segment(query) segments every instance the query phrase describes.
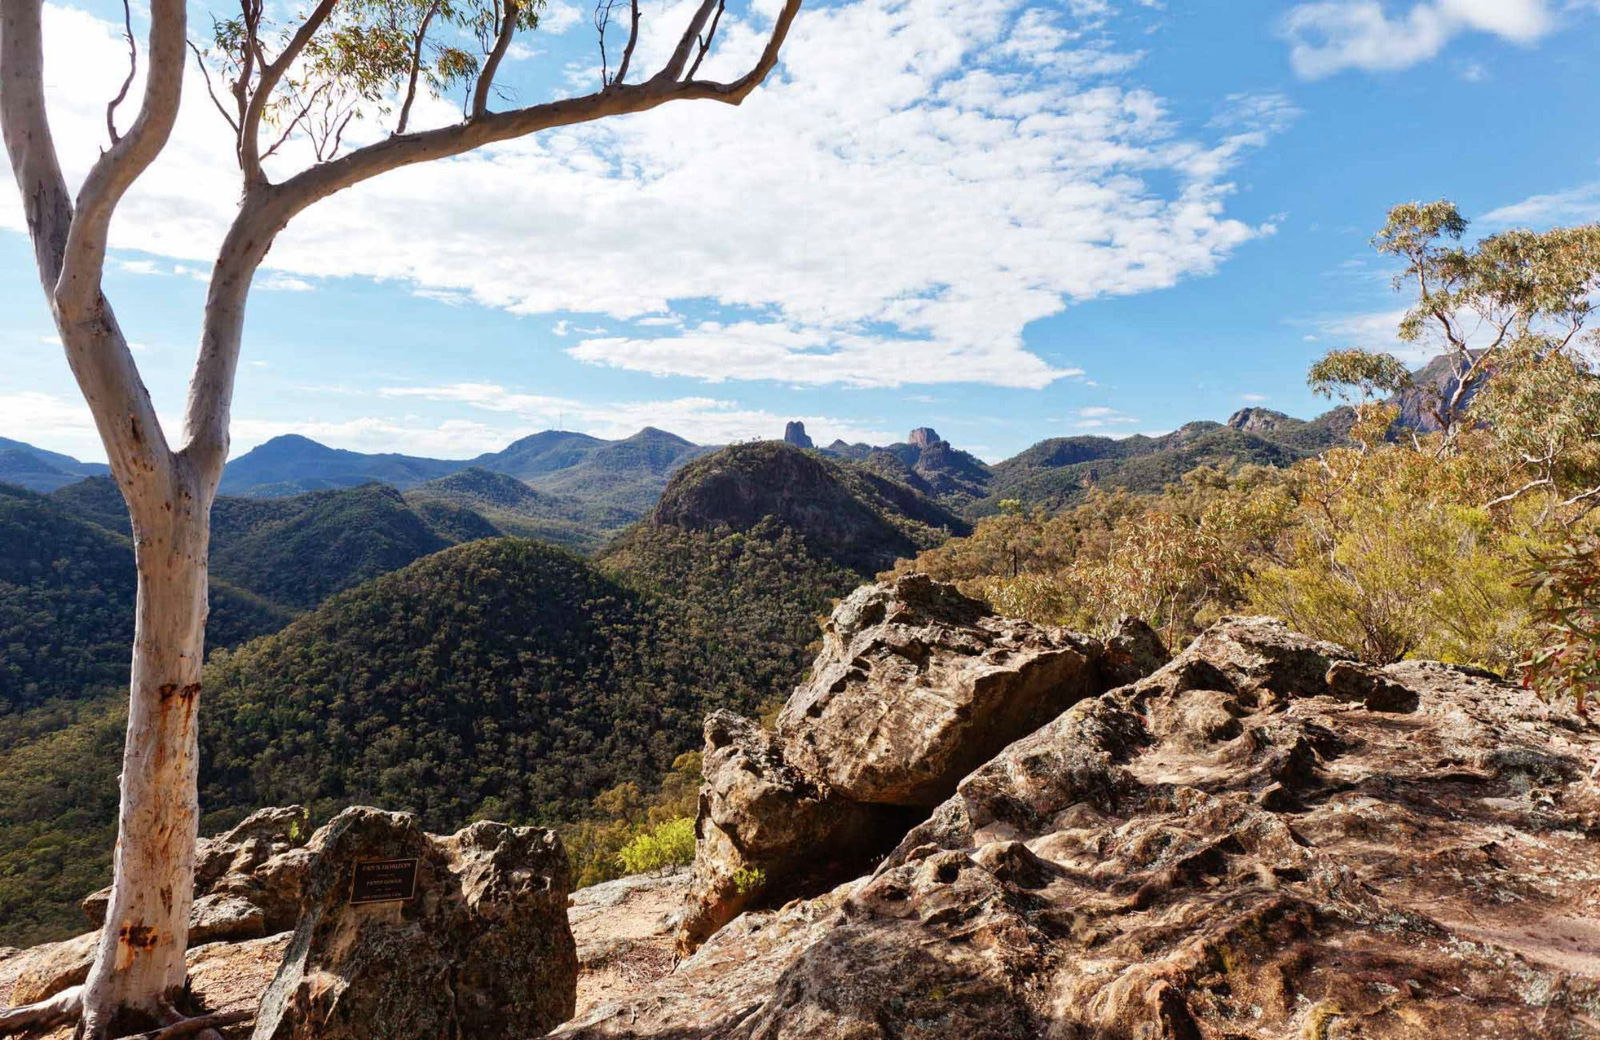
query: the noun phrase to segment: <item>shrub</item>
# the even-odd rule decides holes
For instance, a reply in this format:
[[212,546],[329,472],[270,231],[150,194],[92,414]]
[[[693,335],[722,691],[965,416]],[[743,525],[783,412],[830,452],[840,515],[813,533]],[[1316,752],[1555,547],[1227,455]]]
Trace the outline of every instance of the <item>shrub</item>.
[[695,849],[694,820],[689,817],[679,817],[656,826],[634,837],[616,856],[625,873],[633,874],[664,870],[693,862]]

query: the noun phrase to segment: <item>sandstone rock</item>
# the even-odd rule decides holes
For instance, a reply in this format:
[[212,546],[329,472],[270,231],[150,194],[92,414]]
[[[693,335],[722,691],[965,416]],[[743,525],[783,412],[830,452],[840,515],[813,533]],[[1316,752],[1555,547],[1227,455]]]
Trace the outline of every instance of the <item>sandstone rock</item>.
[[[569,867],[554,832],[479,822],[446,839],[425,835],[412,815],[355,807],[340,814],[313,837],[304,885],[304,911],[276,976],[263,997],[253,1036],[257,1040],[451,1040],[466,1036],[487,1039],[536,1036],[572,1014],[577,965],[572,936],[565,917]],[[358,861],[416,859],[416,895],[404,901],[351,903],[353,876]]]
[[907,442],[918,448],[927,448],[943,440],[932,427],[920,427],[914,429],[908,434]]
[[[300,887],[308,857],[303,847],[312,835],[309,812],[300,806],[259,809],[225,834],[199,840],[196,847],[195,902],[190,918],[190,946],[221,939],[244,939],[294,929],[300,910]],[[100,928],[111,893],[109,886],[87,897],[82,905],[92,927]]]
[[1112,633],[1104,642],[1104,651],[1099,666],[1106,689],[1135,682],[1149,675],[1168,663],[1172,657],[1161,636],[1143,620],[1132,616],[1124,616],[1118,620]]
[[678,941],[680,951],[687,952],[748,907],[774,906],[798,895],[810,895],[857,874],[891,846],[910,823],[895,807],[863,805],[828,793],[786,762],[771,737],[753,722],[721,710],[708,717],[705,727],[704,781],[696,824],[696,858]]
[[1600,726],[1485,674],[1418,661],[1374,669],[1343,667],[1354,655],[1260,618],[1223,620],[1162,669],[1137,683],[1081,702],[978,768],[870,875],[774,911],[748,912],[719,931],[669,976],[556,1031],[563,1040],[633,1037],[684,1040],[819,1040],[905,1037],[932,1040],[1002,1037],[1297,1040],[1341,1037],[1394,1040],[1463,1035],[1519,1040],[1600,1035],[1600,914],[1592,869],[1600,850],[1600,790],[1588,773],[1600,750]]
[[98,940],[98,933],[88,933],[67,940],[43,944],[24,951],[16,951],[0,965],[0,1008],[26,1004],[44,999],[85,980],[92,963]]
[[833,793],[855,801],[932,808],[951,793],[959,779],[1005,745],[1045,723],[1079,700],[1107,688],[1098,664],[1105,651],[1097,641],[1013,619],[999,618],[952,587],[915,573],[893,582],[863,587],[844,600],[824,627],[824,643],[808,682],[795,691],[779,717],[777,728],[785,759],[802,772],[824,783]]

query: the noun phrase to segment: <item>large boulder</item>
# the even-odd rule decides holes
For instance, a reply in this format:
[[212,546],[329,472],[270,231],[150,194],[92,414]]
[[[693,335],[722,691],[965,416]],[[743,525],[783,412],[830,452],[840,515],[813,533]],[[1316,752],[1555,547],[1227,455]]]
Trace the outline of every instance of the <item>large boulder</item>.
[[[304,847],[312,835],[309,812],[301,805],[259,809],[224,834],[199,840],[196,848],[194,900],[190,915],[189,946],[196,946],[207,942],[256,938],[293,929],[300,915],[301,885],[309,855]],[[98,929],[103,922],[110,895],[109,886],[87,897],[81,904],[92,927]]]
[[985,605],[919,573],[888,583],[864,586],[841,602],[824,626],[823,644],[808,681],[793,694],[778,718],[777,730],[784,758],[838,795],[855,801],[930,808],[948,797],[961,777],[1015,739],[1039,727],[1081,699],[1109,688],[1100,668],[1105,645],[1086,637],[992,614]]
[[1142,623],[1126,618],[1107,642],[996,615],[984,604],[920,573],[859,589],[839,604],[824,628],[824,643],[807,682],[796,690],[778,717],[775,736],[724,711],[707,719],[705,773],[696,828],[697,845],[689,898],[678,937],[678,950],[685,955],[741,912],[815,895],[875,863],[902,835],[955,790],[958,782],[982,761],[1086,697],[1159,668],[1168,656],[1157,635]]
[[573,1012],[577,969],[575,948],[565,911],[570,879],[564,850],[553,831],[482,822],[444,838],[424,834],[413,815],[355,807],[340,814],[313,837],[304,885],[304,911],[277,974],[262,999],[253,1040],[452,1040],[467,1036],[489,1040],[535,1037],[568,1017]]
[[558,1030],[561,1040],[662,1037],[684,1040],[833,1040],[1104,1037],[1399,1040],[1464,1034],[1514,1040],[1600,1035],[1600,914],[1595,910],[1593,865],[1600,853],[1600,790],[1590,772],[1600,750],[1600,726],[1485,673],[1419,661],[1372,669],[1342,648],[1303,637],[1268,619],[1226,618],[1149,678],[1083,701],[974,770],[871,874],[770,912],[747,912],[715,934],[669,976]]
[[889,848],[913,821],[896,807],[866,805],[832,795],[785,761],[771,736],[753,722],[721,710],[708,717],[705,727],[704,781],[696,824],[696,859],[678,939],[680,952],[688,952],[746,908],[779,905],[793,897],[814,894],[863,871]]

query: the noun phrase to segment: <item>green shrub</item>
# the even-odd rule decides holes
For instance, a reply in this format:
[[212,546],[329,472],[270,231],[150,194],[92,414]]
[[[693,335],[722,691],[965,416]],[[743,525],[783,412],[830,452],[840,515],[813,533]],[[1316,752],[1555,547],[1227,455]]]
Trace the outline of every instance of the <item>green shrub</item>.
[[664,870],[693,862],[695,849],[694,820],[689,817],[679,817],[656,826],[640,834],[627,843],[616,856],[626,874],[633,874]]

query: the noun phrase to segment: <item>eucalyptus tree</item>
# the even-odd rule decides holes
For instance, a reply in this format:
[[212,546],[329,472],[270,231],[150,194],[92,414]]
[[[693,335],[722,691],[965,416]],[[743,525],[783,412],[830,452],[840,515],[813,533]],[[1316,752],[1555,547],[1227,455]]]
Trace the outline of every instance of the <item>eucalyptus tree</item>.
[[1600,294],[1600,223],[1542,231],[1510,229],[1467,245],[1468,222],[1452,201],[1410,202],[1394,207],[1373,240],[1374,249],[1403,263],[1394,285],[1413,294],[1412,302],[1398,324],[1398,339],[1436,352],[1443,360],[1449,377],[1437,384],[1413,385],[1412,378],[1392,356],[1359,349],[1333,351],[1310,370],[1310,385],[1324,395],[1336,387],[1353,387],[1367,400],[1375,393],[1417,392],[1440,434],[1437,451],[1453,452],[1472,403],[1494,372],[1509,368],[1514,357],[1548,359],[1557,365],[1570,365]]
[[[664,29],[663,46],[638,48],[645,25],[639,1],[600,0],[593,16],[602,54],[596,90],[519,108],[501,106],[500,72],[517,36],[536,30],[545,0],[310,0],[302,7],[252,0],[214,14],[201,39],[191,38],[187,0],[150,0],[142,59],[129,18],[130,73],[106,110],[107,141],[75,193],[68,189],[45,105],[43,0],[0,0],[0,125],[21,198],[40,281],[74,377],[86,399],[132,521],[139,582],[113,888],[94,964],[85,983],[35,1005],[0,1013],[0,1030],[78,1018],[80,1034],[99,1040],[124,1019],[151,1018],[177,1036],[204,1026],[172,1005],[185,983],[185,952],[198,815],[196,726],[207,607],[208,516],[228,452],[230,410],[252,277],[285,225],[317,201],[393,170],[544,131],[697,99],[738,105],[772,72],[802,0],[756,6],[773,13],[750,63],[736,79],[709,79],[699,70],[729,25],[723,0],[690,0]],[[179,435],[173,439],[157,415],[103,285],[110,225],[122,199],[166,148],[178,115],[191,54],[205,73],[206,95],[193,103],[212,106],[230,126],[241,185],[238,206],[211,269],[198,349]],[[461,99],[461,117],[445,125],[416,128],[417,100],[425,94]],[[356,120],[383,119],[382,131],[355,143],[349,131]],[[664,53],[660,65],[641,75],[642,53]],[[116,116],[137,92],[137,110],[123,126]]]

